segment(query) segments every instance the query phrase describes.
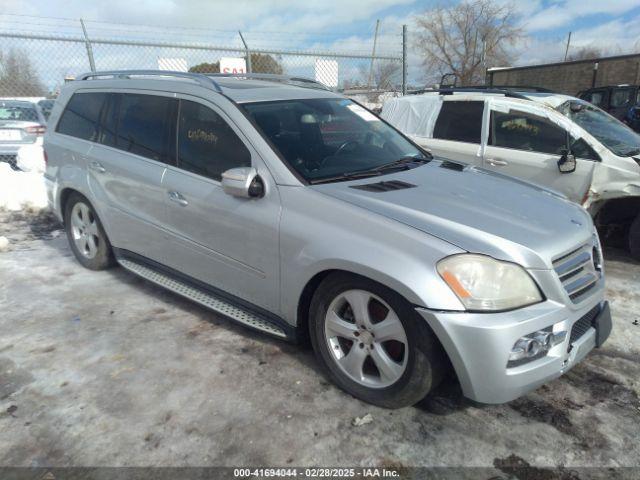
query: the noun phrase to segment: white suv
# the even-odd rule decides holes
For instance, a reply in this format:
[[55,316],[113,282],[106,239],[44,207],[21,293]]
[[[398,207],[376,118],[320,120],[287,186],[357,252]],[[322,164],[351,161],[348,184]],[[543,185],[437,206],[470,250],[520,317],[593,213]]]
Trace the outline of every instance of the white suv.
[[442,156],[527,180],[563,193],[571,200],[581,204],[590,212],[599,227],[620,227],[625,229],[631,254],[640,260],[640,135],[592,104],[570,96],[543,91],[487,90],[470,88],[441,90],[389,100],[383,107],[382,117],[435,155]]

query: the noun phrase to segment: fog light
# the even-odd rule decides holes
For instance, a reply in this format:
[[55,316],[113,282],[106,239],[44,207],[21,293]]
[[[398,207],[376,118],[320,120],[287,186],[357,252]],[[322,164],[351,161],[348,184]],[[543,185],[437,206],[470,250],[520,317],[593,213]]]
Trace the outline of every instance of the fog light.
[[508,368],[517,366],[544,357],[552,347],[563,342],[567,335],[567,331],[553,332],[551,326],[546,329],[534,332],[518,339],[514,345],[510,353],[507,366]]

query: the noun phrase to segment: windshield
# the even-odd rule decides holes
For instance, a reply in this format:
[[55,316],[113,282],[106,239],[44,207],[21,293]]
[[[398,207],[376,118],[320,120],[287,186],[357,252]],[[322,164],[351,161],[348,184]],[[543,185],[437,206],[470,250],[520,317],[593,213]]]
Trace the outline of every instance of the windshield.
[[[426,160],[424,153],[396,131],[367,110],[348,99],[306,99],[253,103],[242,105],[290,166],[309,182],[350,176],[403,160]],[[383,174],[382,169],[372,174]]]
[[23,121],[29,121],[38,122],[38,117],[35,107],[27,104],[21,103],[4,102],[0,101],[0,121],[4,120]]
[[606,147],[616,155],[625,157],[640,153],[640,136],[624,124],[598,108],[586,102],[580,101],[572,100],[566,102],[558,107],[558,111],[568,117],[598,140]]

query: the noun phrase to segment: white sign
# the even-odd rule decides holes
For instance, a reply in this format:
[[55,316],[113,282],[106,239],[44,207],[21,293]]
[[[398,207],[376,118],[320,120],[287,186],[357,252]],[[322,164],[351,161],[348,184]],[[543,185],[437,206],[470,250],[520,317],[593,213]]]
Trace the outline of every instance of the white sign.
[[220,59],[220,73],[234,74],[245,73],[247,72],[245,58],[240,58],[224,57]]
[[336,88],[338,87],[338,64],[337,60],[315,59],[315,80],[329,87]]
[[188,72],[188,67],[187,60],[183,58],[158,58],[158,69],[166,71],[173,71]]

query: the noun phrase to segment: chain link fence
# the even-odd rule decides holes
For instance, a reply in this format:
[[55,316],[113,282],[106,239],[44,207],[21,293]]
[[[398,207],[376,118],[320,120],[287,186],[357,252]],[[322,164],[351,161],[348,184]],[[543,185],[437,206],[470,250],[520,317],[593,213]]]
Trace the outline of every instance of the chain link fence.
[[[177,38],[184,32],[163,30],[161,35],[146,30],[145,26],[125,25],[118,28],[111,27],[104,35],[104,27],[96,26],[97,35],[93,35],[91,22],[69,22],[57,30],[46,23],[37,31],[23,31],[28,21],[2,22],[0,17],[0,98],[55,98],[63,84],[88,71],[132,69],[174,70],[207,73],[233,73],[242,72],[282,74],[305,77],[317,80],[332,88],[356,96],[361,101],[375,104],[383,92],[403,92],[406,68],[403,52],[403,35],[397,31],[378,40],[377,53],[360,50],[324,49],[308,38],[292,37],[287,45],[299,43],[295,48],[273,48],[269,41],[252,39],[251,32],[226,32],[223,38],[213,44],[205,34],[190,34],[188,41],[158,41],[154,38]],[[124,31],[146,33],[142,35],[125,34]]]

